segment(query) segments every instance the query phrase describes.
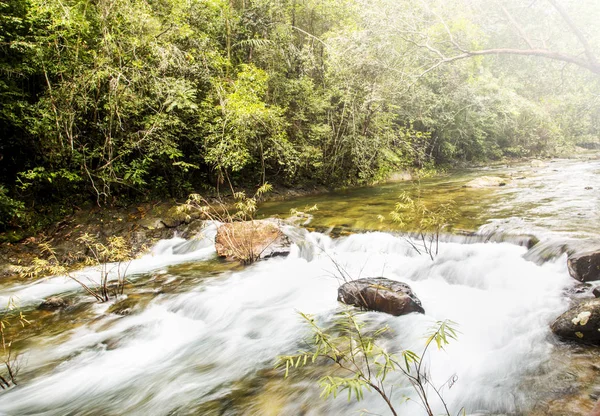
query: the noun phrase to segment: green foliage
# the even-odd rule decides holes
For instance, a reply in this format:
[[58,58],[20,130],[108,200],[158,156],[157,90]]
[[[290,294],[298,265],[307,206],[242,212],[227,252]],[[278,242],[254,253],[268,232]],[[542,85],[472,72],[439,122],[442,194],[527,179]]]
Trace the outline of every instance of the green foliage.
[[[126,281],[125,277],[131,260],[131,250],[124,238],[116,236],[110,237],[106,243],[99,241],[97,237],[85,233],[77,239],[83,246],[86,253],[85,264],[99,268],[99,279],[94,279],[86,276],[87,283],[81,278],[71,273],[68,266],[59,259],[53,247],[47,242],[39,244],[40,256],[33,259],[31,266],[21,266],[16,270],[22,277],[33,278],[50,275],[64,275],[79,284],[85,291],[99,302],[106,302],[112,297],[116,297],[123,294]],[[115,274],[117,278],[111,278],[111,274]]]
[[[376,182],[397,169],[430,169],[446,164],[554,154],[576,143],[595,144],[600,130],[598,87],[600,80],[544,61],[475,58],[429,68],[442,56],[451,56],[457,45],[475,49],[516,43],[513,26],[498,24],[499,4],[480,9],[476,3],[457,0],[434,4],[392,0],[295,2],[252,0],[242,2],[158,0],[154,1],[0,0],[0,182],[4,195],[18,196],[28,207],[93,199],[99,204],[166,195],[184,197],[196,189],[246,187],[268,182],[292,185],[309,182],[338,187]],[[536,5],[526,8],[512,0],[506,5],[532,18],[523,30],[548,32],[549,48],[570,50],[578,46],[570,36],[552,36],[559,18]],[[574,18],[588,28],[597,22],[597,10],[587,0],[569,6]],[[0,228],[15,222],[14,205],[0,196]],[[590,47],[596,52],[600,39],[589,31]]]
[[19,336],[20,330],[31,323],[19,309],[15,297],[10,297],[6,306],[0,310],[0,338],[2,348],[0,352],[1,367],[5,367],[0,372],[0,387],[4,390],[11,387],[11,382],[15,387],[17,384],[17,378],[20,368],[21,362],[18,355],[13,352],[13,343],[19,340]]
[[10,198],[7,194],[7,190],[0,184],[0,231],[5,229],[16,221],[24,215],[24,211],[25,207],[23,202]]
[[417,197],[413,198],[406,192],[401,193],[393,211],[389,213],[391,220],[402,227],[410,226],[407,228],[415,230],[414,235],[415,239],[407,238],[408,243],[420,254],[424,252],[433,260],[438,253],[440,233],[449,226],[456,215],[453,202],[440,204],[433,208],[427,207],[420,197],[420,187],[417,190]]
[[323,363],[331,363],[341,371],[342,376],[326,375],[319,379],[323,398],[336,397],[341,392],[347,392],[349,401],[353,398],[360,401],[364,396],[364,391],[375,391],[386,403],[393,414],[397,414],[396,406],[388,395],[392,388],[386,380],[389,373],[398,372],[404,376],[404,382],[409,382],[417,393],[420,403],[429,416],[433,416],[433,397],[440,401],[446,410],[445,414],[450,415],[440,391],[441,387],[434,386],[423,365],[429,347],[433,344],[442,349],[458,337],[457,324],[451,321],[437,322],[435,326],[428,330],[423,350],[420,354],[407,349],[401,349],[397,352],[391,352],[377,343],[379,337],[389,331],[388,326],[370,331],[354,312],[347,310],[342,315],[336,327],[329,329],[324,329],[316,323],[314,317],[306,314],[299,313],[309,326],[313,335],[307,342],[311,349],[292,355],[279,357],[276,367],[285,368],[284,376],[288,378],[290,371],[310,364]]
[[456,216],[452,203],[441,204],[433,209],[428,208],[419,197],[416,199],[410,197],[408,193],[402,192],[399,197],[394,209],[390,214],[392,220],[402,226],[409,224],[415,224],[416,228],[425,232],[432,232],[437,233],[447,227],[451,221]]
[[282,110],[275,106],[269,106],[264,101],[268,78],[265,72],[251,65],[242,65],[235,81],[216,84],[213,90],[214,96],[209,95],[204,103],[204,116],[209,118],[200,124],[207,133],[205,144],[206,152],[205,161],[219,172],[238,172],[252,163],[260,163],[263,182],[265,177],[266,164],[274,163],[286,166],[286,150],[289,146],[284,129],[285,123]]
[[229,223],[237,221],[252,221],[256,213],[258,203],[265,195],[272,191],[273,187],[270,183],[266,182],[257,189],[252,197],[248,197],[244,191],[233,191],[233,206],[235,210],[230,209],[232,205],[221,199],[211,202],[199,194],[190,194],[185,204],[180,205],[177,209],[180,214],[187,215],[187,219],[191,219],[191,214],[198,215],[212,221],[217,221],[221,223]]

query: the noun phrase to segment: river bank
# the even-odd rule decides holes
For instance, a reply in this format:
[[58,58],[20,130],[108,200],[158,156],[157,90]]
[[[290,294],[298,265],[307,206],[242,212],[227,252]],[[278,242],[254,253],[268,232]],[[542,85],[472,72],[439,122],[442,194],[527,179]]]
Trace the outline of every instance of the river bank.
[[[72,214],[35,234],[16,242],[0,242],[0,279],[9,277],[16,278],[16,274],[26,275],[35,258],[40,256],[39,244],[48,243],[54,248],[61,263],[75,269],[82,267],[89,256],[85,244],[78,240],[85,234],[93,236],[100,242],[105,243],[109,237],[122,237],[127,241],[133,258],[148,252],[155,243],[162,239],[168,239],[177,236],[187,238],[193,235],[201,226],[200,216],[183,214],[177,209],[186,201],[168,200],[134,204],[124,207],[101,207],[90,204],[81,208],[75,207]],[[328,189],[322,187],[292,188],[277,187],[264,200],[277,201],[309,195],[326,193]],[[233,205],[233,200],[230,196],[224,198],[225,203]],[[216,201],[215,196],[208,200]]]
[[[322,187],[289,188],[277,187],[262,199],[258,217],[287,217],[291,209],[302,210],[316,205],[320,210],[308,227],[311,229],[345,234],[373,230],[398,229],[395,225],[385,217],[393,210],[399,193],[405,191],[414,193],[417,189],[420,196],[433,206],[449,202],[457,202],[459,212],[458,220],[453,226],[455,233],[473,233],[491,217],[481,214],[489,212],[504,194],[510,194],[516,182],[523,182],[521,188],[533,184],[527,182],[541,170],[553,170],[552,164],[562,159],[519,159],[499,162],[483,166],[436,173],[416,182],[418,175],[413,172],[404,171],[390,176],[387,181],[371,186],[333,190]],[[0,242],[0,278],[14,277],[19,272],[23,275],[39,255],[39,244],[47,242],[55,248],[60,261],[74,269],[82,266],[89,257],[85,245],[77,240],[84,234],[95,236],[101,242],[112,236],[123,237],[128,243],[134,258],[147,252],[157,241],[177,235],[185,239],[197,232],[200,223],[181,214],[176,208],[186,201],[168,200],[135,204],[124,207],[100,207],[91,204],[80,208],[75,206],[72,214],[33,235],[16,242]],[[500,175],[514,182],[500,192],[492,187],[472,190],[463,187],[466,182],[479,176],[491,174]],[[488,232],[503,231],[512,226],[514,234],[533,234],[539,230],[525,230],[518,220],[507,220],[514,223],[490,224]],[[572,154],[567,161],[592,161],[600,158],[597,152],[582,151]]]

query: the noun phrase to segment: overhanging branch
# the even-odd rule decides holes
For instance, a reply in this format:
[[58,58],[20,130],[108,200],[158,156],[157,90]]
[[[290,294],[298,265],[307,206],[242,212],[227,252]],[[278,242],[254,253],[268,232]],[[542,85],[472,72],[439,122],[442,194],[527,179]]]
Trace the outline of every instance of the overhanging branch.
[[562,53],[544,49],[523,49],[501,48],[496,48],[494,49],[488,49],[472,51],[467,51],[451,57],[447,57],[437,62],[421,74],[422,76],[443,64],[476,56],[493,55],[515,55],[541,57],[554,60],[571,63],[587,69],[595,74],[600,75],[600,65],[596,62],[592,63],[578,57]]
[[548,0],[561,16],[561,17],[569,27],[573,33],[577,38],[583,47],[585,52],[586,57],[589,62],[592,66],[598,67],[599,65],[594,53],[586,38],[573,21],[569,15],[563,7],[555,0]]
[[523,28],[522,28],[504,5],[500,4],[501,9],[511,25],[515,28],[519,35],[527,44],[530,47],[526,49],[516,48],[496,48],[477,50],[468,50],[458,45],[444,19],[436,13],[430,10],[440,21],[443,25],[449,37],[449,40],[456,50],[457,54],[449,57],[441,54],[439,50],[428,44],[422,45],[440,57],[437,61],[419,75],[419,78],[423,76],[444,64],[476,56],[493,55],[510,55],[539,57],[573,64],[588,70],[596,75],[600,75],[600,64],[592,48],[584,35],[579,29],[567,12],[559,3],[557,0],[547,0],[557,11],[562,19],[566,24],[583,48],[585,57],[570,54],[551,50],[546,48],[536,48]]

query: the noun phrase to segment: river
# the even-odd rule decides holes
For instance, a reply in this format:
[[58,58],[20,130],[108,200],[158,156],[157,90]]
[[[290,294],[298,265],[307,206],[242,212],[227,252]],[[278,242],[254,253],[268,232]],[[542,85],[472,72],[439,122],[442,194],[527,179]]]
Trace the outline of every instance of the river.
[[[188,241],[177,237],[159,242],[150,253],[128,265],[126,294],[116,302],[96,303],[72,280],[58,275],[30,284],[6,283],[0,286],[0,302],[15,296],[32,324],[22,330],[25,336],[13,346],[22,356],[18,386],[0,393],[0,415],[358,415],[363,408],[374,414],[388,414],[387,406],[376,394],[367,392],[363,401],[347,400],[345,393],[335,399],[321,399],[318,378],[333,371],[330,366],[307,367],[286,378],[274,365],[278,356],[304,349],[311,332],[297,312],[312,314],[322,327],[333,327],[345,309],[336,299],[339,281],[333,259],[352,277],[383,276],[408,283],[422,302],[425,313],[395,317],[371,311],[358,314],[370,329],[387,325],[392,329],[381,342],[393,351],[423,349],[425,332],[438,321],[449,319],[457,323],[460,335],[443,350],[430,350],[425,361],[435,385],[455,380],[442,394],[453,415],[464,409],[468,415],[582,415],[594,404],[594,390],[600,386],[600,369],[592,367],[599,354],[597,348],[568,346],[554,338],[548,325],[570,306],[571,293],[578,283],[567,274],[565,245],[592,245],[600,236],[600,159],[586,160],[558,160],[536,169],[528,165],[471,170],[423,180],[417,189],[413,183],[398,182],[264,204],[259,210],[262,216],[284,216],[292,208],[319,207],[306,227],[288,226],[286,230],[294,242],[290,256],[265,260],[246,267],[217,259],[213,245],[215,225],[208,226],[198,238]],[[443,238],[436,258],[418,254],[388,219],[400,192],[418,193],[429,206],[454,201],[458,216],[452,227],[454,233]],[[391,374],[386,383],[396,386],[392,398],[400,415],[423,415],[414,393],[398,373]],[[506,177],[506,186],[484,189],[463,188],[464,183],[483,174]],[[67,295],[73,305],[57,312],[36,310],[42,299],[54,294]],[[534,234],[541,242],[531,250],[516,237]],[[90,268],[75,272],[80,279],[97,279],[98,269]]]

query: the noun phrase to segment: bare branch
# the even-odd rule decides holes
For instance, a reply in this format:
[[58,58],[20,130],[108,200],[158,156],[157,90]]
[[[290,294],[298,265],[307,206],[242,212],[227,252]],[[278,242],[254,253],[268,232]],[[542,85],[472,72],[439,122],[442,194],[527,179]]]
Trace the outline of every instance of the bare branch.
[[571,63],[586,69],[600,76],[600,64],[596,63],[591,63],[586,60],[570,55],[545,49],[523,49],[501,48],[480,50],[469,51],[438,61],[423,72],[418,77],[420,78],[433,70],[444,64],[476,56],[493,55],[514,55],[540,57],[559,61]]
[[556,0],[548,0],[561,16],[562,18],[572,31],[579,41],[584,48],[585,54],[588,61],[591,66],[597,68],[597,71],[600,71],[600,65],[587,40],[576,24],[575,24],[566,11]]
[[511,24],[516,30],[522,39],[526,42],[530,49],[535,49],[535,47],[527,35],[524,30],[518,23],[513,16],[509,12],[504,5],[500,5],[503,12]]
[[447,57],[434,47],[428,44],[428,40],[423,44],[407,39],[410,43],[427,49],[438,57],[436,61],[417,76],[417,80],[444,64],[471,57],[489,55],[512,55],[540,57],[553,60],[571,63],[588,70],[596,75],[600,75],[600,64],[586,38],[573,21],[563,7],[559,4],[557,0],[548,0],[558,12],[583,47],[584,49],[585,59],[575,55],[551,50],[545,47],[537,49],[525,31],[519,24],[504,5],[500,4],[501,9],[510,23],[529,47],[528,49],[512,48],[496,48],[477,50],[467,50],[460,46],[455,40],[449,27],[441,15],[432,10],[425,2],[421,3],[430,11],[444,27],[448,36],[449,41],[459,53],[453,56]]

